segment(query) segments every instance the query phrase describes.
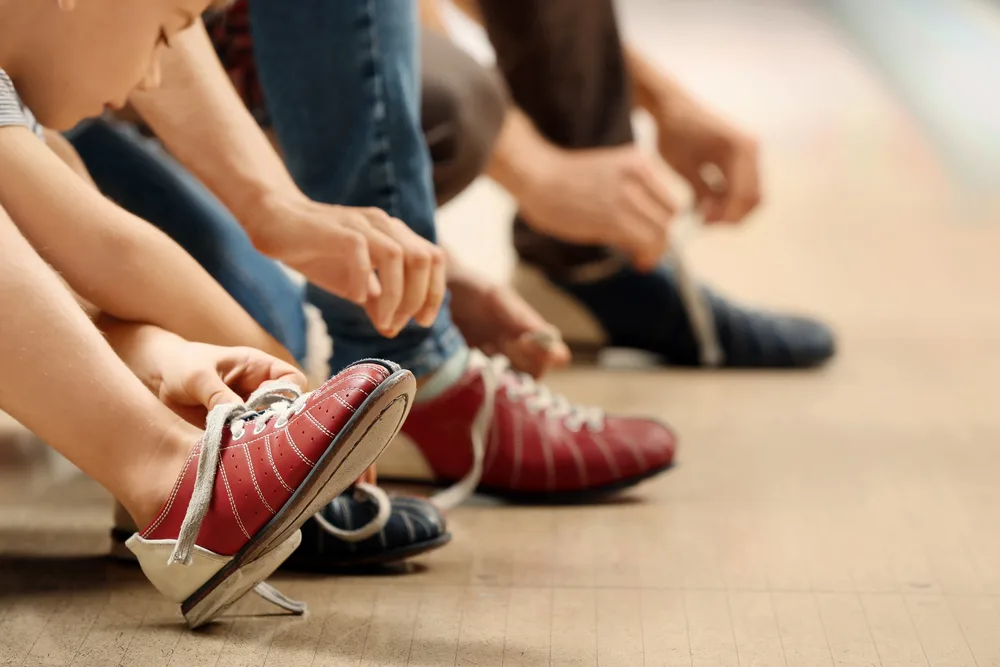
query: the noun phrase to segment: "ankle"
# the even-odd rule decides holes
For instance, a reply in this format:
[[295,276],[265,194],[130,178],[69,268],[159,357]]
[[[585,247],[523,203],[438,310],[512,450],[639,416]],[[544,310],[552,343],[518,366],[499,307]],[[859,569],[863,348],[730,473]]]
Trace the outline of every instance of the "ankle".
[[200,430],[179,419],[164,431],[159,442],[148,448],[149,454],[142,463],[129,473],[127,488],[118,498],[121,503],[140,529],[152,522],[165,504],[190,454],[191,450],[202,434]]

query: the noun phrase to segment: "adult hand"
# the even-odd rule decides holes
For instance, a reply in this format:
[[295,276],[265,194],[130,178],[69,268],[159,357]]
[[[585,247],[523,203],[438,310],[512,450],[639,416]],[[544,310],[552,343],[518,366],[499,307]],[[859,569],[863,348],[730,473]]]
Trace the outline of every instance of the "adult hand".
[[509,358],[514,369],[538,378],[553,369],[567,366],[571,356],[568,347],[562,342],[557,330],[540,315],[509,286],[493,283],[458,262],[453,255],[448,257],[448,285],[451,292],[451,312],[453,321],[470,346],[479,348],[489,355],[500,353]]
[[256,215],[257,219],[247,223],[256,246],[263,252],[302,274],[312,283],[336,295],[363,306],[379,332],[386,337],[395,337],[411,318],[423,326],[431,326],[445,296],[445,271],[444,254],[438,247],[414,233],[402,222],[379,209],[335,206],[314,202],[301,195],[291,198],[283,197],[262,207]]
[[667,188],[667,179],[662,167],[646,156],[633,144],[618,147],[576,150],[552,149],[518,199],[525,222],[539,231],[570,242],[614,246],[623,251],[640,270],[651,270],[659,263],[668,246],[668,225],[677,208]]
[[703,219],[708,223],[726,222],[733,223],[742,221],[761,202],[759,161],[756,141],[694,102],[685,94],[674,90],[664,103],[653,109],[652,113],[658,129],[658,149],[664,160],[692,185]]

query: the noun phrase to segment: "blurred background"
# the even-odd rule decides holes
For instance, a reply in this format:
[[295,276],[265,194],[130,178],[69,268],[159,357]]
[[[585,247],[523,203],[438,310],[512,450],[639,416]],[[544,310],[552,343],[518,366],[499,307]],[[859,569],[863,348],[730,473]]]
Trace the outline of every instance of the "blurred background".
[[[427,568],[404,580],[348,580],[343,591],[362,596],[349,615],[411,629],[419,605],[475,593],[474,619],[488,625],[482,637],[463,634],[474,663],[543,664],[563,655],[566,664],[767,664],[996,665],[1000,659],[1000,448],[1000,48],[1000,0],[617,0],[625,36],[709,104],[759,138],[764,164],[764,203],[745,226],[698,232],[687,247],[697,274],[724,293],[753,304],[816,313],[835,326],[839,357],[815,374],[576,369],[556,374],[553,385],[573,398],[617,411],[653,413],[671,421],[682,435],[678,469],[635,492],[644,502],[577,508],[461,508],[451,517],[456,542],[427,559]],[[0,447],[0,550],[95,554],[106,548],[109,503],[102,493],[55,464],[74,506],[52,513],[51,479],[18,486],[18,460],[37,456],[26,439],[13,449]],[[440,213],[443,240],[496,279],[508,279],[515,260],[509,241],[513,202],[483,178]],[[478,29],[454,12],[448,17],[470,51],[488,62],[490,51]],[[555,630],[568,617],[596,637],[592,654]],[[637,116],[641,136],[648,142],[649,126]]]

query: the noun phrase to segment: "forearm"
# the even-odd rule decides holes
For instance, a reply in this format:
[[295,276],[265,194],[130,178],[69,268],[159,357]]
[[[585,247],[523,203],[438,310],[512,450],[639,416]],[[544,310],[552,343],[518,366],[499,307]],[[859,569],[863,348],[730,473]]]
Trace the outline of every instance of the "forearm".
[[256,244],[261,245],[261,211],[267,208],[271,198],[285,196],[295,197],[301,194],[274,148],[240,99],[217,57],[201,22],[176,37],[162,59],[163,83],[157,90],[134,93],[130,100],[135,108],[169,150],[215,194],[244,226]]
[[517,200],[522,200],[531,190],[539,187],[551,172],[553,159],[558,153],[560,149],[542,136],[523,112],[515,107],[509,107],[505,116],[503,126],[495,144],[491,159],[486,170],[487,175],[494,179]]
[[63,135],[47,128],[43,128],[43,132],[45,143],[56,156],[73,171],[76,175],[95,188],[97,187],[93,180],[82,159],[73,146]]
[[152,323],[188,339],[223,345],[246,345],[259,348],[287,360],[290,355],[268,334],[187,253],[163,233],[104,198],[26,130],[7,128],[0,132],[0,199],[26,238],[79,295],[105,313],[123,320]]
[[102,313],[94,322],[102,332],[110,345],[122,360],[147,388],[158,395],[162,379],[163,362],[169,363],[178,345],[184,342],[182,338],[154,325],[123,321]]
[[[552,152],[556,149],[539,134],[527,116],[514,106],[509,106],[505,115],[503,126],[494,146],[490,161],[485,173],[496,181],[517,199],[521,199],[527,189],[537,182],[542,170],[546,169]],[[420,19],[424,27],[446,35],[447,31],[441,9],[441,0],[420,0]],[[478,24],[482,20],[476,0],[455,0],[454,5]],[[449,261],[449,281],[454,273],[454,263]]]
[[626,60],[632,83],[632,93],[635,106],[647,111],[655,117],[662,117],[695,103],[692,97],[680,84],[667,75],[633,47],[625,46]]

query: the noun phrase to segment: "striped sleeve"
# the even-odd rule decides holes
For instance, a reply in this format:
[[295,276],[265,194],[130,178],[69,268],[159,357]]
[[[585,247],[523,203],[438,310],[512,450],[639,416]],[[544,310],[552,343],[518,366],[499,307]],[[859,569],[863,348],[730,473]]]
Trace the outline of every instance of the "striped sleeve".
[[29,127],[36,135],[41,136],[41,128],[29,110],[23,106],[9,77],[4,71],[0,68],[0,126],[9,126],[13,125]]

